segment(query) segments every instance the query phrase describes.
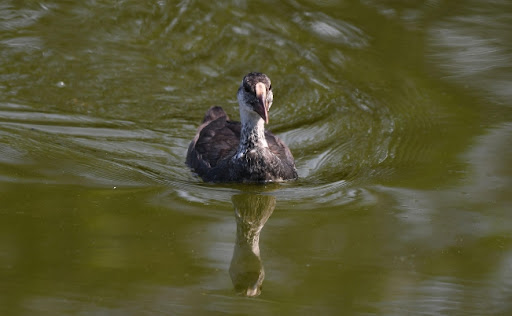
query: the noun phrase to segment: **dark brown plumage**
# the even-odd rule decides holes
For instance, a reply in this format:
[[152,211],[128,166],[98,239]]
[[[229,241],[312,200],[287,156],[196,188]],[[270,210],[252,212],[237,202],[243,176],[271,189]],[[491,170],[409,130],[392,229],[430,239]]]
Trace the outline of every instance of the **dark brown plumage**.
[[237,95],[240,109],[241,123],[232,121],[220,106],[211,107],[207,112],[202,123],[188,149],[186,163],[191,168],[206,182],[275,182],[296,179],[297,175],[293,157],[287,146],[277,137],[264,129],[264,124],[268,119],[268,111],[272,103],[273,97],[270,80],[266,75],[259,73],[249,73],[243,80]]

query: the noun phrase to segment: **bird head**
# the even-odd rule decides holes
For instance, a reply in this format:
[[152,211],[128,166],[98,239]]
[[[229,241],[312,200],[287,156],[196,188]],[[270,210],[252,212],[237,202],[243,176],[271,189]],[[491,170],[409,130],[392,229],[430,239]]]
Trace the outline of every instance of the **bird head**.
[[265,123],[268,123],[268,113],[273,101],[273,94],[270,79],[265,74],[256,72],[251,72],[244,77],[237,94],[238,99],[241,111],[246,111],[249,113],[255,113],[265,121]]

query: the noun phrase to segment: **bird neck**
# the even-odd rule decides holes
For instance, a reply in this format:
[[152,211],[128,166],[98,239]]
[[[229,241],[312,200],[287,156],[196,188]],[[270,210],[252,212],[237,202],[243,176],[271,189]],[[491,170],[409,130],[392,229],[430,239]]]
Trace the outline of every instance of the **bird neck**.
[[237,153],[237,157],[241,157],[247,152],[253,149],[257,148],[261,148],[268,147],[268,144],[266,140],[264,127],[265,121],[256,113],[247,111],[240,109],[241,121],[241,133],[239,147]]

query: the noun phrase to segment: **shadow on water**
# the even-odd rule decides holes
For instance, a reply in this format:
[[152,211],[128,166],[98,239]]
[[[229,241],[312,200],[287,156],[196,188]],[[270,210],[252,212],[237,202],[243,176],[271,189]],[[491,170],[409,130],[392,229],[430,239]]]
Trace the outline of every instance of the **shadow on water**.
[[248,296],[257,296],[261,294],[261,289],[265,274],[260,254],[259,241],[261,230],[275,209],[276,199],[274,196],[255,193],[245,193],[233,195],[232,200],[234,206],[236,223],[237,224],[235,245],[229,271],[234,287],[237,293]]

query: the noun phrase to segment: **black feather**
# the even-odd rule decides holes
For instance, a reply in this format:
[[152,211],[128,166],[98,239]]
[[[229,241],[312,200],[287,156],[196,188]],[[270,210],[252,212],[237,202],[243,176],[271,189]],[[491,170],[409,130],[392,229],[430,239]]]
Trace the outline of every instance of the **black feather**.
[[191,168],[206,182],[257,182],[280,181],[296,179],[297,175],[293,157],[288,147],[276,136],[265,130],[265,136],[269,147],[248,154],[240,161],[233,158],[237,151],[240,140],[241,126],[240,122],[231,121],[221,107],[212,107],[208,111],[194,139],[189,146],[187,156],[186,163]]

